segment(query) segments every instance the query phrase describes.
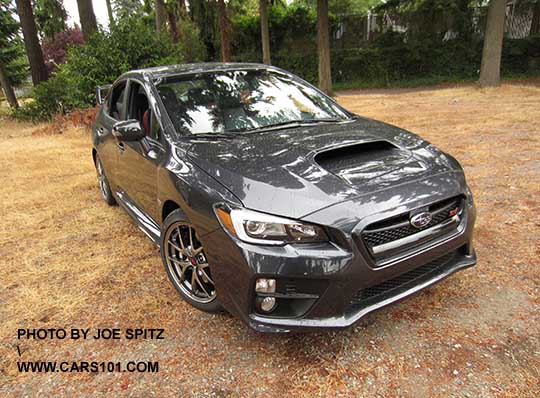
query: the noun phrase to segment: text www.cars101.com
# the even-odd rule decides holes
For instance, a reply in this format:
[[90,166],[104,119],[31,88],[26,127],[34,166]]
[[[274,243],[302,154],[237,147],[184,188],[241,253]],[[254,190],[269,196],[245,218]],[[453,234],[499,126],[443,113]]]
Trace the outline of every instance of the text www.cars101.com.
[[94,361],[90,362],[84,361],[24,361],[22,362],[17,362],[19,372],[28,373],[51,373],[55,372],[70,373],[82,373],[87,372],[91,373],[104,372],[127,372],[156,373],[159,371],[159,363],[156,361],[128,361],[125,365],[121,362],[100,362]]

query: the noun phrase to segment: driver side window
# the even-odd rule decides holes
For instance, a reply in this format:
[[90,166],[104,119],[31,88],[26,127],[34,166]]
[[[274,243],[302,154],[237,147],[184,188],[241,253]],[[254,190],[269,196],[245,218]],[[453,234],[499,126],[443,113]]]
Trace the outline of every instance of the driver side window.
[[134,119],[139,121],[146,136],[154,139],[158,139],[159,133],[159,124],[156,119],[153,111],[151,107],[145,90],[141,84],[132,80],[130,83],[130,90],[129,106],[127,114],[127,119]]
[[125,105],[124,100],[126,89],[126,81],[121,82],[114,87],[112,93],[110,97],[110,108],[109,115],[113,118],[117,120],[124,120],[125,114],[125,108],[124,110]]

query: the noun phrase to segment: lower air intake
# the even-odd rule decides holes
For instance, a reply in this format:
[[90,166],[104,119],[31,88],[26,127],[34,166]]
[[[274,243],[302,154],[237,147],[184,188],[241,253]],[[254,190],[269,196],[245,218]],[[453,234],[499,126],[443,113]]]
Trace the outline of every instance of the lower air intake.
[[358,291],[352,298],[350,302],[351,310],[356,310],[367,307],[395,296],[438,275],[443,274],[452,263],[452,260],[457,256],[457,252],[453,251],[426,264],[384,282]]

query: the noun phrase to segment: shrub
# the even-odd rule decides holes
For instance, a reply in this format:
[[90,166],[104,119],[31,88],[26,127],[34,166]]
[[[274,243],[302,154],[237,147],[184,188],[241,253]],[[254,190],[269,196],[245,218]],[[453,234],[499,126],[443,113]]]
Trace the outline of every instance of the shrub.
[[97,85],[112,83],[119,75],[129,70],[134,69],[181,62],[182,58],[178,47],[174,46],[167,34],[157,35],[153,27],[145,24],[136,19],[127,19],[114,26],[109,34],[100,33],[93,36],[86,45],[72,48],[69,53],[68,62],[60,69],[76,86],[77,92],[81,94],[80,100],[90,106],[95,102],[94,92]]
[[55,113],[64,113],[76,108],[88,107],[95,104],[95,89],[97,85],[112,83],[121,74],[129,70],[181,62],[182,58],[179,47],[174,46],[167,35],[157,35],[153,27],[138,19],[124,19],[114,26],[109,33],[100,32],[94,35],[86,44],[72,47],[68,50],[67,60],[48,81],[37,86],[34,91],[34,100],[15,113],[18,117],[34,121],[50,119]]
[[58,73],[53,77],[34,88],[33,95],[33,101],[24,104],[24,106],[14,110],[14,116],[19,119],[31,121],[35,123],[41,121],[50,119],[57,114],[63,114],[77,108],[87,107],[88,104],[80,100],[81,96],[76,90],[76,85],[63,73]]
[[502,64],[502,69],[503,73],[512,74],[527,73],[536,74],[540,74],[540,36],[532,36],[524,39],[506,39],[503,41]]

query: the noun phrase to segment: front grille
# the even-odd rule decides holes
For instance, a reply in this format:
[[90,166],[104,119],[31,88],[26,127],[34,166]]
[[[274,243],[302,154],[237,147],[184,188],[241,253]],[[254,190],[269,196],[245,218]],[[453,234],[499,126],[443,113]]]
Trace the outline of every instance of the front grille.
[[462,197],[454,197],[436,203],[428,207],[433,219],[425,226],[421,229],[416,228],[409,223],[409,213],[404,213],[397,216],[368,225],[362,233],[362,238],[364,242],[369,249],[384,244],[403,238],[410,236],[423,230],[437,225],[447,220],[452,217],[451,213],[457,208],[461,209]]
[[395,296],[421,283],[445,272],[448,267],[452,265],[453,261],[457,255],[457,250],[436,259],[426,264],[409,271],[391,279],[370,287],[358,291],[352,298],[350,302],[351,305],[350,310],[356,310],[361,309]]

